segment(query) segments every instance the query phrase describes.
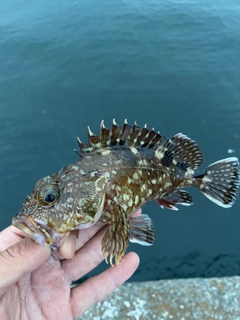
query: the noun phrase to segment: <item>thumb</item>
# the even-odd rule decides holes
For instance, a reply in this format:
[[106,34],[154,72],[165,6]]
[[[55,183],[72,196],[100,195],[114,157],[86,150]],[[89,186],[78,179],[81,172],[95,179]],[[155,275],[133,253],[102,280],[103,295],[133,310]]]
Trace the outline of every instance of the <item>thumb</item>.
[[51,253],[50,247],[46,246],[42,247],[30,238],[26,238],[11,246],[2,252],[0,254],[0,296],[6,291],[8,287],[15,283],[27,273],[32,272],[45,262],[49,257]]

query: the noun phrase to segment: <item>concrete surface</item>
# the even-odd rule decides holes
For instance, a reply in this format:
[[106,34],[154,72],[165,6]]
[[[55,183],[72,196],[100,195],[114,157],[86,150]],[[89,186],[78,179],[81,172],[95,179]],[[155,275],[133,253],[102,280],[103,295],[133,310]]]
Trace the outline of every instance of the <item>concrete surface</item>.
[[167,319],[180,320],[240,320],[240,277],[235,277],[202,279],[204,278],[189,279],[167,280],[147,282],[129,283],[125,284],[114,292],[109,298],[86,311],[80,319],[84,320],[131,319],[135,320],[152,319],[163,320]]

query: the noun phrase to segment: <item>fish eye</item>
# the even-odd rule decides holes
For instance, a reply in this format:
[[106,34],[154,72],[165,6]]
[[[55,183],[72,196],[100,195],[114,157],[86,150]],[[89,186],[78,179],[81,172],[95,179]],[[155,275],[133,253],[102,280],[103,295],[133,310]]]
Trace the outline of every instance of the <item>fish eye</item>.
[[42,187],[37,196],[37,199],[40,205],[45,206],[51,206],[58,200],[60,195],[59,190],[56,185],[46,185]]
[[49,193],[45,195],[44,200],[45,202],[50,203],[54,202],[56,198],[56,194],[54,193]]

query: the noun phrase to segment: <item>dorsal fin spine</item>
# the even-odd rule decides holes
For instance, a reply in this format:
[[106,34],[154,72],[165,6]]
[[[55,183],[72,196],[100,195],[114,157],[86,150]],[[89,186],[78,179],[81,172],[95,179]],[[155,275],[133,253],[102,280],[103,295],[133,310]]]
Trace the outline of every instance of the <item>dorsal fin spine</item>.
[[100,141],[99,137],[94,134],[91,130],[89,126],[87,127],[88,129],[88,136],[89,146],[94,149],[99,149],[97,148],[101,147]]
[[155,132],[153,127],[151,130],[147,129],[147,125],[145,123],[144,127],[140,128],[135,121],[131,127],[128,123],[126,118],[124,121],[122,127],[118,126],[117,122],[113,118],[111,130],[107,129],[102,119],[100,126],[100,132],[99,137],[94,134],[88,126],[88,144],[83,143],[78,137],[77,139],[80,151],[76,151],[80,156],[83,153],[90,152],[94,150],[110,147],[132,147],[136,149],[143,148],[152,148],[157,146],[162,138],[160,134]]

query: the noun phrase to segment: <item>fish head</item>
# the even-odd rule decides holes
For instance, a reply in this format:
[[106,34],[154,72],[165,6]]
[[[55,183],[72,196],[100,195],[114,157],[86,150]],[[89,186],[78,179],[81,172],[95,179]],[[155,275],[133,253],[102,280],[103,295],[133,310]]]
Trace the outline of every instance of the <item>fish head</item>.
[[56,174],[51,177],[48,176],[39,180],[34,187],[31,195],[26,198],[19,213],[12,218],[12,224],[27,234],[42,245],[48,244],[54,249],[59,248],[63,240],[70,231],[76,229],[83,229],[91,227],[98,221],[102,214],[105,198],[106,180],[106,176],[93,176],[81,177],[81,179],[76,179],[76,175],[72,180],[68,170],[67,173]]

